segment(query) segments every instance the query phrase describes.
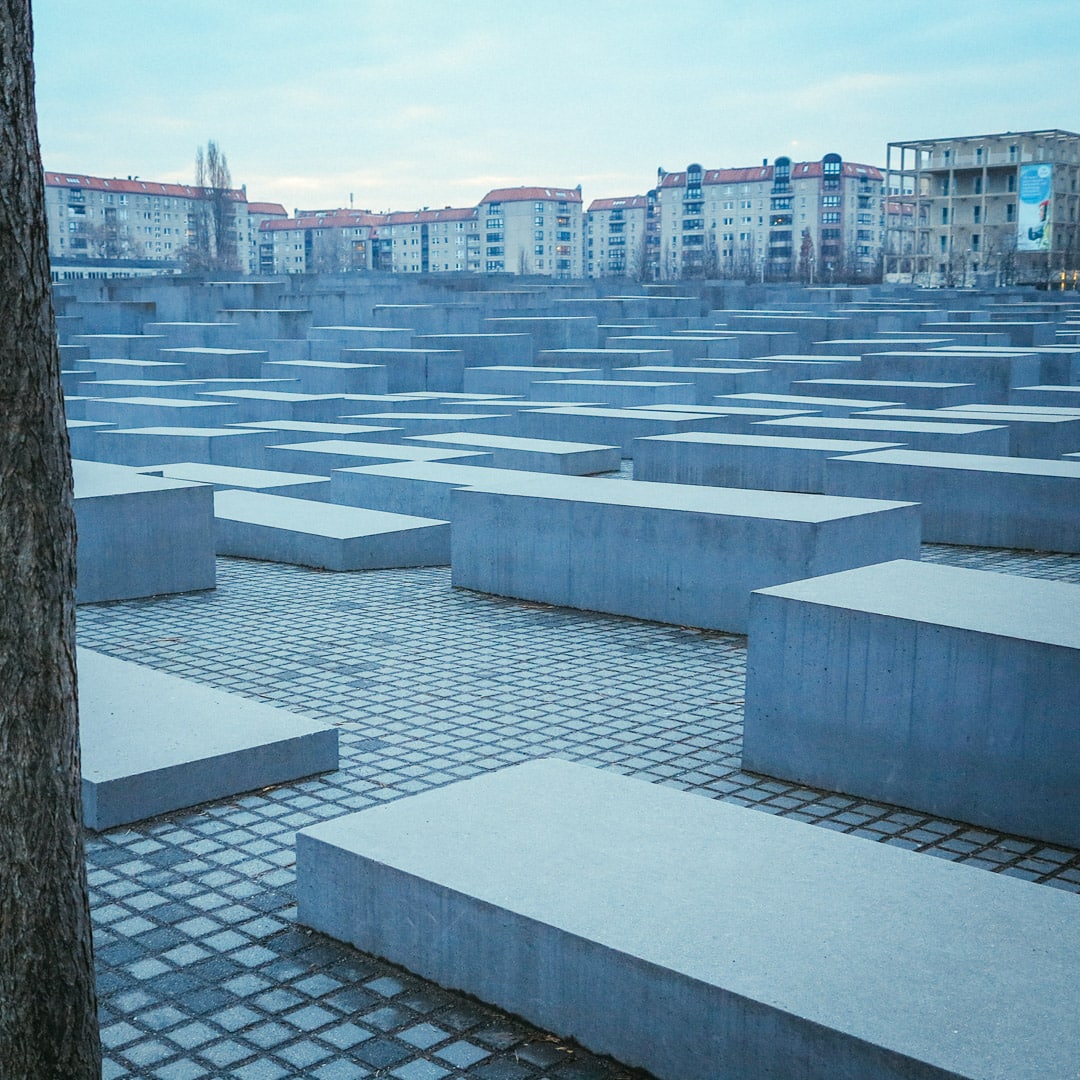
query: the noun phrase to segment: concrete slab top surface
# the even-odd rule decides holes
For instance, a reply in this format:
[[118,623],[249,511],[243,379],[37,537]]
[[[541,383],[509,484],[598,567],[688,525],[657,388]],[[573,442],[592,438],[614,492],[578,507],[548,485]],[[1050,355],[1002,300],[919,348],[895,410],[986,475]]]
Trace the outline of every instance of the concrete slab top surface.
[[754,403],[782,405],[787,404],[804,405],[810,408],[817,406],[829,407],[834,406],[856,409],[883,409],[902,406],[904,402],[805,396],[787,394],[742,393],[723,396],[722,401],[742,402],[752,406]]
[[[457,451],[425,447],[418,447],[400,443],[387,444],[349,440],[326,440],[321,441],[271,446],[267,449],[308,452],[314,455],[332,455],[362,458],[384,458],[395,460],[436,461],[451,456],[456,458],[473,456],[467,451]],[[317,464],[317,457],[313,457],[312,464]]]
[[649,405],[640,406],[641,410],[650,412],[664,410],[675,412],[702,413],[712,417],[728,416],[750,418],[782,418],[815,415],[812,409],[782,409],[735,405],[718,404],[705,406]]
[[[197,736],[199,758],[207,758],[257,747],[273,741],[325,730],[326,724],[272,706],[133,663],[117,660],[81,647],[78,651],[82,776],[96,784],[173,766],[191,759],[193,736]],[[230,723],[221,723],[221,716],[229,717]]]
[[961,1075],[1000,1079],[1072,1075],[1080,1050],[1075,1018],[1080,1008],[1078,910],[1076,898],[804,824],[550,758],[531,762],[311,827],[303,833],[458,894],[676,973]]
[[358,536],[399,532],[407,529],[446,525],[444,521],[426,518],[247,491],[230,490],[215,492],[215,517],[291,531],[299,530],[314,535],[335,539],[347,539]]
[[[913,468],[927,468],[1037,476],[1059,477],[1071,479],[1080,479],[1080,466],[1063,459],[1026,458],[1022,457],[913,450],[896,448],[867,452],[848,452],[844,455],[854,457],[861,461],[909,466]],[[865,444],[846,443],[847,447]],[[838,445],[845,446],[843,442],[838,441]]]
[[366,414],[357,414],[356,419],[369,419],[399,422],[403,420],[450,420],[457,422],[471,420],[490,419],[497,414],[482,413],[414,412],[401,412]]
[[[936,626],[945,626],[1012,639],[1034,641],[1070,649],[1080,649],[1080,586],[973,569],[907,560],[894,560],[757,590],[762,593],[824,606],[853,610]],[[1080,945],[1080,910],[1072,932]]]
[[161,349],[161,353],[170,353],[208,355],[220,357],[236,357],[240,356],[247,357],[265,355],[265,350],[238,349],[207,347],[190,347],[174,347]]
[[1048,424],[1070,424],[1080,420],[1080,413],[1073,415],[1057,412],[1046,414],[1038,414],[1024,410],[1013,411],[973,411],[957,409],[932,409],[922,410],[903,408],[887,408],[871,412],[868,416],[894,417],[899,419],[910,418],[921,418],[931,420],[938,418],[943,422],[973,422],[990,421],[997,425],[1007,425],[1015,423]]
[[535,409],[540,414],[571,415],[601,418],[667,420],[708,419],[716,413],[710,414],[707,407],[699,408],[687,405],[684,411],[676,407],[662,406],[627,408],[590,407],[581,405],[564,405],[558,407]]
[[352,425],[327,422],[280,420],[269,420],[269,421],[237,423],[234,427],[269,431],[296,432],[310,432],[318,434],[347,436],[352,435],[372,434],[394,430],[390,427],[366,425]]
[[879,420],[855,418],[821,417],[803,415],[775,421],[764,421],[763,425],[772,424],[826,429],[895,431],[898,435],[904,433],[945,434],[949,433],[964,434],[995,430],[1004,425],[1004,420],[998,425],[966,424],[962,422],[923,422],[885,419]]
[[135,396],[133,397],[115,397],[101,400],[120,405],[127,404],[170,408],[175,409],[179,412],[189,409],[206,409],[218,406],[222,408],[232,408],[232,402],[224,402],[176,398],[160,398],[144,396]]
[[316,395],[290,392],[261,390],[255,389],[232,389],[200,393],[199,397],[213,397],[233,399],[247,401],[266,401],[286,403],[317,401],[339,401],[345,396],[341,394],[320,394]]
[[291,361],[277,361],[267,362],[267,367],[296,367],[308,369],[322,370],[326,369],[347,371],[364,370],[383,366],[381,365],[327,361],[297,360]]
[[681,432],[677,433],[644,437],[646,441],[705,444],[729,446],[766,447],[771,448],[831,452],[843,455],[852,455],[893,448],[902,445],[895,443],[867,442],[848,440],[837,440],[749,434],[702,432]]
[[547,453],[573,453],[600,450],[618,450],[618,447],[586,443],[463,432],[449,432],[444,434],[409,436],[410,440],[438,443],[450,442],[455,444]]
[[241,425],[224,427],[206,427],[166,426],[131,428],[117,428],[109,434],[149,435],[175,437],[197,437],[220,438],[241,435],[248,435],[265,431],[259,426],[253,426],[245,430],[241,429]]
[[515,495],[572,502],[655,509],[720,516],[766,518],[806,523],[819,523],[879,511],[916,505],[907,502],[738,488],[712,487],[599,477],[587,477],[439,463],[375,465],[346,471],[462,486],[493,494]]
[[1064,406],[1026,405],[1002,405],[987,404],[983,405],[956,405],[934,411],[942,413],[957,414],[987,414],[1004,417],[1016,416],[1021,417],[1080,418],[1080,408]]
[[535,382],[541,388],[549,384],[560,385],[586,386],[600,389],[616,387],[631,387],[653,389],[668,386],[683,386],[687,383],[674,380],[669,382],[596,379],[591,380],[583,379],[554,379],[548,380],[542,379]]
[[197,487],[202,485],[182,480],[143,475],[130,467],[73,459],[74,498],[81,499],[172,490]]
[[239,488],[253,488],[277,486],[293,486],[306,483],[328,483],[327,477],[252,468],[216,465],[196,462],[182,462],[146,467],[139,467],[138,471],[144,475],[160,475],[167,478]]
[[838,385],[858,387],[890,389],[894,387],[900,389],[908,388],[927,389],[957,389],[974,385],[969,383],[934,381],[868,379],[864,380],[839,378],[821,378],[802,381],[802,385],[820,385],[826,388],[832,385]]

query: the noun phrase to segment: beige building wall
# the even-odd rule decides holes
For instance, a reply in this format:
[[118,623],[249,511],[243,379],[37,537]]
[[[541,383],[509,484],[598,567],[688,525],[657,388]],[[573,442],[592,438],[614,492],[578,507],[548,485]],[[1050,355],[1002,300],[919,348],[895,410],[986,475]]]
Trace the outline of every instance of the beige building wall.
[[492,190],[482,199],[478,208],[481,253],[479,269],[484,272],[536,275],[562,279],[579,278],[584,274],[584,230],[581,188],[518,187]]
[[590,278],[625,277],[635,280],[645,280],[648,276],[648,198],[645,194],[593,200],[585,214],[585,275]]
[[1022,283],[1075,286],[1080,267],[1080,134],[1054,129],[889,143],[887,159],[888,208],[885,265],[887,280],[951,286]]

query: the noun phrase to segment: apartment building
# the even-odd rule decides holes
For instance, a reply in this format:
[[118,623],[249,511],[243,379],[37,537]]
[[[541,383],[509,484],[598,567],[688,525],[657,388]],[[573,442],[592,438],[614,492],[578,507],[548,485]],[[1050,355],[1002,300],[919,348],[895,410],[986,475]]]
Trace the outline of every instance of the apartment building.
[[384,215],[379,231],[388,254],[384,267],[396,273],[478,272],[482,269],[480,228],[477,207],[461,208],[446,207],[438,210],[424,209],[416,211],[395,212]]
[[[207,191],[190,185],[45,172],[45,199],[48,222],[50,253],[56,258],[105,262],[121,260],[158,263],[163,271],[183,268],[204,229],[201,225],[207,218]],[[228,205],[227,232],[222,238],[222,248],[232,252],[230,259],[238,270],[251,273],[258,268],[252,264],[254,245],[246,193],[241,187],[224,193]]]
[[379,232],[385,221],[385,216],[364,210],[337,208],[317,210],[297,210],[293,218],[270,217],[262,221],[258,230],[258,272],[263,274],[324,272],[332,273],[383,268]]
[[696,163],[677,173],[659,170],[657,192],[659,228],[656,273],[661,280],[689,276],[722,277],[759,277],[763,280],[854,280],[873,277],[878,268],[883,237],[883,172],[875,166],[845,161],[832,152],[816,162],[792,162],[786,155],[750,168],[706,169]]
[[591,278],[616,277],[628,277],[634,280],[649,279],[651,224],[655,219],[656,192],[647,194],[593,200],[585,212],[585,275]]
[[503,272],[566,279],[582,277],[584,265],[582,195],[580,185],[574,188],[522,187],[496,189],[487,193],[478,205],[478,215],[482,256],[480,270],[491,273]]
[[886,173],[888,196],[884,266],[886,280],[911,281],[930,286],[952,286],[1023,283],[1076,284],[1080,270],[1080,134],[1054,129],[896,142],[888,143]]

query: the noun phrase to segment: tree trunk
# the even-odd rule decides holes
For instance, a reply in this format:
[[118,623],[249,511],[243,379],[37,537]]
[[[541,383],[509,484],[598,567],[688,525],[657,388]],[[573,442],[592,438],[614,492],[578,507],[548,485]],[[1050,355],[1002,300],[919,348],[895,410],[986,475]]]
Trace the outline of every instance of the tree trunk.
[[0,1075],[6,1080],[99,1080],[101,1072],[83,842],[74,645],[74,580],[75,534],[70,469],[50,287],[44,193],[33,96],[32,33],[29,0],[0,0]]

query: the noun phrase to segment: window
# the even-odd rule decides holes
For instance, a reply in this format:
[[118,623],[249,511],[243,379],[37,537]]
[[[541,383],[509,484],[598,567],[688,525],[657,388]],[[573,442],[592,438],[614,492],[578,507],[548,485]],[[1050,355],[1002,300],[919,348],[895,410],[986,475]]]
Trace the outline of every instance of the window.
[[839,224],[841,216],[838,212],[827,212],[822,215],[822,220],[823,224]]
[[980,235],[973,233],[971,237],[971,249],[976,252],[980,250]]
[[1016,191],[1016,174],[1010,174],[1007,179],[1007,191],[1011,193]]
[[1014,203],[1008,203],[1005,207],[1005,217],[1007,222],[1011,222],[1015,221],[1015,212],[1016,208]]
[[534,217],[534,226],[541,227],[544,223],[544,219],[542,215]]
[[537,244],[534,248],[534,255],[544,255],[544,244]]
[[982,176],[975,176],[974,181],[973,188],[974,194],[981,194],[983,187],[982,180]]
[[824,195],[822,198],[822,207],[840,207],[840,195]]
[[979,206],[975,206],[973,209],[973,220],[975,224],[981,224],[981,212],[982,208]]

